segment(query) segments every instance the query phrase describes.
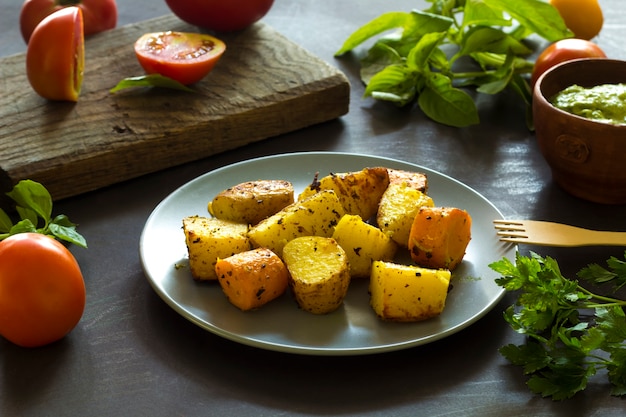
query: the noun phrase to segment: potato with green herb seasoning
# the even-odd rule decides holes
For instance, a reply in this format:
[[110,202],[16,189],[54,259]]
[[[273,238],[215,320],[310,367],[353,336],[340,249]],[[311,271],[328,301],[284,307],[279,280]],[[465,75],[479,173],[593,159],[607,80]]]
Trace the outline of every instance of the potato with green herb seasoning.
[[351,279],[349,269],[348,259],[345,252],[334,239],[320,236],[304,236],[292,240],[285,245],[283,253],[284,261],[290,274],[289,285],[300,308],[314,314],[327,314],[340,307],[348,290]]
[[293,186],[289,181],[281,180],[255,180],[241,183],[222,191],[215,196],[208,206],[208,210],[214,217],[226,220],[253,225],[272,215],[294,202],[294,191]]
[[298,197],[299,201],[322,190],[333,190],[345,208],[346,213],[358,215],[362,218],[368,220],[376,214],[379,202],[381,197],[389,183],[389,179],[387,168],[381,167],[376,167],[372,168],[365,168],[361,171],[342,173],[334,173],[317,180],[317,177]]
[[247,235],[248,225],[209,217],[193,216],[183,217],[183,228],[189,259],[189,266],[193,279],[199,281],[206,281],[217,280],[217,275],[215,271],[215,265],[218,258],[224,258],[250,249],[250,241]]
[[373,261],[378,260],[392,261],[397,249],[397,244],[386,234],[376,227],[363,221],[360,216],[346,214],[341,218],[334,231],[332,236],[346,252],[350,268],[350,274],[352,278],[360,278],[369,277]]
[[254,247],[264,247],[271,250],[282,258],[283,248],[287,242],[297,237],[304,236],[319,236],[330,237],[336,224],[345,213],[342,205],[334,191],[325,190],[314,194],[303,200],[295,202],[273,215],[265,219],[250,229],[248,235]]
[[450,270],[428,269],[410,265],[404,265],[381,261],[374,261],[372,268],[369,290],[370,294],[370,303],[377,316],[385,321],[408,322],[423,321],[440,315],[445,307],[451,276]]

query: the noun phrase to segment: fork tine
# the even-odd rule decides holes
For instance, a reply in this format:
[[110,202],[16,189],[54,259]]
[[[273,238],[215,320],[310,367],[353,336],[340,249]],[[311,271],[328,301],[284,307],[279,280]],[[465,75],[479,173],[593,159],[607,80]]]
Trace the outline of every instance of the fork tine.
[[509,231],[525,231],[525,227],[523,223],[519,221],[494,220],[493,223],[494,223],[494,227],[498,230]]

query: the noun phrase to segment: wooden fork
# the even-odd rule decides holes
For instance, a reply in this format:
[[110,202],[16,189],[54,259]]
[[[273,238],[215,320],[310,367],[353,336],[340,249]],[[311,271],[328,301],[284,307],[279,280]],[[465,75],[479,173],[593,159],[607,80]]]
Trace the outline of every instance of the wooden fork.
[[529,244],[543,246],[567,247],[586,246],[626,246],[626,232],[619,232],[591,230],[573,226],[550,222],[527,220],[494,220],[493,222],[501,241]]

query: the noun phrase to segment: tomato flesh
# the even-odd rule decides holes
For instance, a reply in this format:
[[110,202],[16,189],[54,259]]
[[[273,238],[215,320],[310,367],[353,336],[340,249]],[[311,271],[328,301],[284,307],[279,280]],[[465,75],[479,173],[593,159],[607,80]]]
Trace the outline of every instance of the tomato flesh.
[[166,0],[168,7],[182,20],[193,25],[207,29],[222,32],[238,31],[244,29],[262,18],[269,11],[273,4],[274,0]]
[[175,80],[185,85],[196,83],[206,76],[220,59],[226,48],[225,44],[217,38],[204,34],[167,31],[145,34],[137,40],[134,47],[137,59],[147,74],[158,74]]
[[606,58],[606,55],[602,49],[594,43],[583,39],[570,38],[558,41],[547,47],[539,56],[536,61],[531,78],[531,85],[534,86],[539,77],[546,71],[557,64],[574,59],[587,58]]
[[27,77],[33,89],[41,96],[50,100],[56,100],[77,101],[80,93],[83,79],[84,61],[84,42],[82,9],[75,7],[68,7],[59,10],[44,18],[36,28],[31,37],[27,48],[26,61]]
[[35,233],[23,233],[11,236],[0,242],[0,334],[9,341],[24,347],[38,347],[60,340],[72,330],[80,320],[84,311],[86,295],[84,280],[77,261],[66,247],[50,237]]

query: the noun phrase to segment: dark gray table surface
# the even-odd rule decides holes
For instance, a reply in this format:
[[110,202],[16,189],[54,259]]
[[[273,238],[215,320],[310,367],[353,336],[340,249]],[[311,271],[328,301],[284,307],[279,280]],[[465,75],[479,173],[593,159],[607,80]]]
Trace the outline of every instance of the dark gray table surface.
[[[586,391],[565,402],[555,402],[530,394],[520,369],[509,364],[496,350],[504,344],[524,341],[502,320],[502,311],[514,301],[510,293],[478,323],[446,339],[411,349],[367,356],[318,357],[280,353],[240,345],[204,331],[176,313],[155,294],[144,275],[138,255],[139,237],[147,217],[159,202],[178,187],[201,174],[238,161],[279,153],[319,150],[362,153],[395,158],[429,167],[458,179],[484,195],[509,218],[529,218],[564,222],[597,229],[626,230],[625,206],[602,206],[571,197],[554,184],[532,134],[525,126],[522,106],[511,96],[479,97],[481,125],[459,129],[431,123],[420,112],[363,99],[354,58],[335,59],[333,53],[354,29],[383,12],[426,7],[423,1],[323,0],[278,0],[264,21],[294,41],[344,71],[352,83],[350,114],[336,120],[56,203],[55,210],[72,218],[89,241],[89,249],[71,248],[83,270],[87,287],[87,304],[83,318],[73,332],[60,342],[38,349],[22,349],[0,339],[0,416],[175,416],[216,415],[223,416],[317,415],[404,416],[601,416],[624,415],[625,401],[609,396],[605,374],[593,378]],[[603,262],[610,256],[622,256],[622,248],[546,249],[525,246],[519,249],[556,257],[565,273],[571,275],[590,262]],[[626,26],[626,14],[619,0],[601,0],[607,22],[597,41],[611,57],[626,59],[623,36]],[[0,0],[0,55],[5,56],[26,50],[19,32],[18,18],[21,1]],[[163,0],[119,1],[119,26],[169,13]]]

